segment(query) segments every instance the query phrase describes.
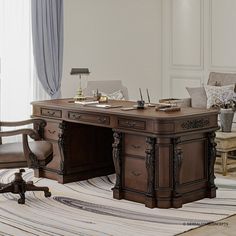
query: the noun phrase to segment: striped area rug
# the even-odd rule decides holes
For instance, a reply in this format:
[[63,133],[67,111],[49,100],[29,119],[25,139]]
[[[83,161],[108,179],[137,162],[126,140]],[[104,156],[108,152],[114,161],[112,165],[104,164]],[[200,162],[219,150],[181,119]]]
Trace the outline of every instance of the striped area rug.
[[[26,180],[33,180],[38,185],[48,185],[52,193],[52,198],[44,198],[44,194],[39,192],[27,192],[26,205],[19,205],[16,200],[19,196],[9,193],[0,195],[0,234],[5,236],[9,235],[24,236],[32,235],[45,236],[52,236],[56,235],[63,236],[77,235],[88,236],[104,235],[135,236],[147,236],[151,235],[160,236],[175,235],[203,225],[212,222],[225,218],[236,213],[236,181],[217,176],[216,181],[218,187],[216,199],[205,199],[192,203],[186,204],[180,209],[150,209],[141,204],[124,200],[116,200],[112,198],[112,189],[116,177],[113,175],[95,178],[84,181],[76,182],[63,185],[51,180],[33,178],[33,172],[29,169],[23,174]],[[13,178],[13,173],[17,170],[0,170],[0,182],[10,182]]]

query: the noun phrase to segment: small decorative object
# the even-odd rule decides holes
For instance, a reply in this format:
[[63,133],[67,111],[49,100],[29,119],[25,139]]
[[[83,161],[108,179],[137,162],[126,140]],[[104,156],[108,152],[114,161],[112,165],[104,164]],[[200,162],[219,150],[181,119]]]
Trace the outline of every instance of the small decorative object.
[[100,96],[99,101],[99,103],[107,103],[108,101],[108,97],[106,96]]
[[90,73],[88,68],[72,68],[70,74],[73,75],[79,75],[79,79],[80,79],[79,83],[79,87],[77,91],[77,93],[74,98],[76,100],[85,100],[86,98],[83,94],[82,90],[81,81],[81,75],[89,75]]
[[101,97],[101,94],[98,90],[98,88],[94,94],[94,98],[98,101],[99,101]]
[[166,103],[175,105],[181,107],[190,107],[190,99],[186,99],[170,98],[163,98],[165,99],[161,99],[160,98],[159,103]]
[[141,100],[138,100],[137,103],[137,109],[144,109],[145,101],[143,99],[142,93],[140,88],[139,87],[140,96]]
[[172,112],[176,111],[180,111],[181,109],[180,107],[175,104],[163,103],[158,103],[156,106],[155,110],[158,111]]
[[227,91],[229,92],[222,93],[222,95],[216,99],[215,104],[213,107],[217,107],[220,108],[220,121],[222,132],[231,132],[232,125],[235,109],[236,111],[236,94],[233,92],[235,91]]

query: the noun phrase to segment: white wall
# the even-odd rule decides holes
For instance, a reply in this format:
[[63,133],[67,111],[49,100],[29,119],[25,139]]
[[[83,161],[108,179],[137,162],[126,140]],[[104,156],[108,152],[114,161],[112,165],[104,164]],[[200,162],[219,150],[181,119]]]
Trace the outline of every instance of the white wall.
[[207,83],[209,71],[236,72],[236,29],[235,25],[236,19],[236,0],[163,0],[163,76],[163,96],[168,97],[184,97],[188,96],[185,86],[194,87]]
[[[151,96],[154,101],[161,97],[162,59],[162,38],[161,34],[162,28],[162,0],[66,0],[64,3],[65,11],[64,15],[65,19],[64,68],[63,66],[62,97],[74,97],[78,84],[78,78],[69,74],[72,67],[87,67],[91,70],[91,74],[83,80],[122,80],[123,84],[129,89],[129,98],[136,101],[139,97],[138,87],[144,89],[149,88]],[[82,86],[86,86],[85,81]]]
[[98,0],[65,0],[65,30],[64,69],[62,85],[62,91],[63,97],[73,97],[78,86],[78,78],[69,75],[70,69],[74,67],[88,67],[92,73],[87,79],[92,80],[107,80],[120,79],[127,88],[131,99],[138,100],[138,88],[149,88],[154,101],[161,97],[188,97],[186,86],[193,87],[207,83],[209,71],[236,72],[236,28],[234,24],[236,20],[236,0]]

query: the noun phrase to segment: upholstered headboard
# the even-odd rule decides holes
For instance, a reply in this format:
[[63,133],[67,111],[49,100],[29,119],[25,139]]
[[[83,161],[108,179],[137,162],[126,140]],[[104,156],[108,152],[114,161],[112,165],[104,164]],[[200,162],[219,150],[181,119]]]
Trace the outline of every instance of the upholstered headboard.
[[209,75],[208,83],[206,84],[210,85],[223,86],[225,85],[236,84],[236,73],[225,73],[215,72],[211,72]]
[[93,96],[93,91],[96,91],[97,89],[101,92],[103,92],[109,94],[113,93],[119,90],[121,90],[123,94],[125,99],[128,100],[128,92],[127,88],[123,86],[121,80],[105,80],[103,81],[87,81],[87,86],[84,90],[84,94],[87,96]]

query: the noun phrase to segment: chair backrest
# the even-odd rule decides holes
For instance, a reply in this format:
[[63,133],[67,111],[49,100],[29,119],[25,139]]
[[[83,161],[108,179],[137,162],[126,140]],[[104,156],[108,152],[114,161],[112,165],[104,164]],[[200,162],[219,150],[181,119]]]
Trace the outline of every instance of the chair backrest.
[[87,81],[87,86],[84,90],[84,95],[89,96],[93,96],[93,91],[96,91],[98,88],[98,91],[103,92],[109,94],[113,93],[119,90],[121,90],[124,96],[125,100],[128,100],[128,92],[127,88],[122,85],[122,81],[120,80],[105,80],[101,81]]
[[215,72],[211,72],[209,75],[208,83],[206,84],[211,85],[223,86],[227,85],[236,84],[236,73],[225,73]]

